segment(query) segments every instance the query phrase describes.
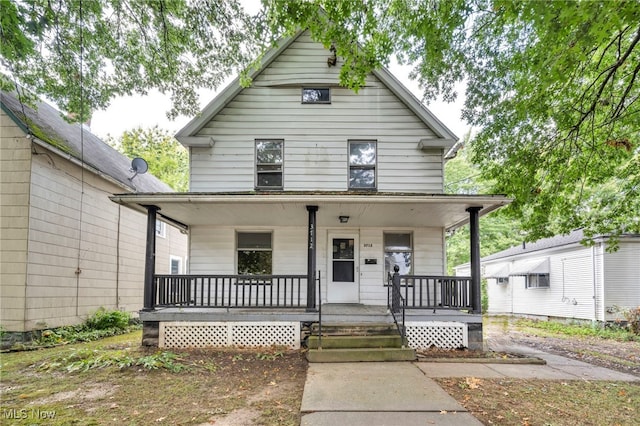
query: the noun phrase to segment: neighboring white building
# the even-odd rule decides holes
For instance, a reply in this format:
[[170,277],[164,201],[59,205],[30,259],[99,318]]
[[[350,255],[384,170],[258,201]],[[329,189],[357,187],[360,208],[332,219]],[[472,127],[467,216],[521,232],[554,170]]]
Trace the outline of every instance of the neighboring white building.
[[[528,243],[482,258],[482,276],[487,279],[488,314],[512,314],[600,321],[610,321],[622,318],[620,309],[640,307],[640,235],[624,235],[620,238],[618,251],[610,252],[606,250],[608,237],[596,237],[593,247],[580,244],[584,237],[580,229],[569,234]],[[469,265],[461,265],[455,268],[457,275],[467,275]]]
[[[473,306],[469,279],[452,282],[442,280],[446,270],[445,233],[509,202],[505,197],[490,195],[452,195],[443,193],[445,155],[458,139],[442,123],[385,69],[373,71],[358,92],[339,86],[340,58],[336,67],[326,65],[333,53],[302,31],[284,41],[262,58],[262,67],[252,74],[252,86],[243,89],[236,79],[175,136],[190,152],[190,193],[163,195],[144,193],[115,195],[112,200],[151,215],[161,214],[185,225],[190,235],[189,275],[180,282],[157,275],[140,318],[151,327],[197,320],[203,327],[208,320],[272,322],[276,318],[304,324],[318,320],[317,305],[378,306],[384,314],[388,293],[388,277],[396,264],[403,276],[416,276],[403,289],[409,307],[432,319],[468,324],[481,341],[481,317],[470,312],[480,308]],[[234,309],[251,307],[272,308],[271,317]],[[194,336],[201,332],[190,326]]]
[[[147,217],[110,201],[109,196],[116,192],[168,192],[172,189],[148,173],[129,180],[131,161],[78,124],[70,124],[61,117],[61,113],[45,103],[38,103],[36,110],[20,101],[15,93],[2,92],[0,122],[0,229],[1,233],[0,244],[0,323],[5,331],[19,333],[79,323],[100,307],[137,313],[142,308]],[[187,237],[173,226],[158,221],[156,264],[157,271],[185,273]]]

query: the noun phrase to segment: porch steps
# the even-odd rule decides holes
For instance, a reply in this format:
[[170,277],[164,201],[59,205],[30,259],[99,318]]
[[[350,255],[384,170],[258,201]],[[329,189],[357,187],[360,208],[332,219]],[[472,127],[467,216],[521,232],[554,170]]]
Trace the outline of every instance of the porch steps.
[[312,333],[308,338],[307,344],[309,349],[307,353],[308,362],[365,362],[388,361],[411,361],[416,359],[415,350],[402,346],[402,339],[394,324],[342,324],[340,325],[323,325],[322,331],[321,348],[319,348],[320,340],[317,335],[318,331],[315,325],[312,329]]

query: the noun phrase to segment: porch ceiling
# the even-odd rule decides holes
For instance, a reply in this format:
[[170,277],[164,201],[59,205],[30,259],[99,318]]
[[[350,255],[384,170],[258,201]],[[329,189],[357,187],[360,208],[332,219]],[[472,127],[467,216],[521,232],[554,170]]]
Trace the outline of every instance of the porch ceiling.
[[[158,207],[161,216],[188,226],[210,225],[221,226],[306,226],[308,222],[307,205],[315,205],[319,207],[316,215],[318,227],[422,227],[426,226],[456,228],[468,222],[469,214],[466,209],[472,207],[481,207],[480,215],[484,215],[512,201],[502,195],[394,194],[355,194],[351,193],[331,194],[282,193],[236,194],[201,193],[139,193],[113,195],[112,201],[146,213],[146,206],[152,205]],[[339,223],[339,216],[349,216],[348,223]]]

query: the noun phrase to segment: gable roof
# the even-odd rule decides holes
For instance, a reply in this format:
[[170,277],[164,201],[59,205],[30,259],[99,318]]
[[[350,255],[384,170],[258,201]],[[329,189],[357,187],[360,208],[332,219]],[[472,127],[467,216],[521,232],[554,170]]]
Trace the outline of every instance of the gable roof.
[[26,134],[31,136],[33,141],[41,146],[78,163],[92,172],[112,180],[129,191],[160,192],[175,192],[172,188],[149,173],[137,175],[133,181],[128,180],[133,175],[130,171],[131,160],[116,150],[78,123],[70,123],[62,118],[62,113],[46,103],[38,101],[35,109],[21,102],[15,93],[1,91],[0,96],[0,101],[2,109]]
[[[459,138],[449,129],[398,80],[384,67],[371,72],[376,77],[409,109],[428,127],[438,136],[437,142],[451,148]],[[240,78],[236,77],[233,81],[212,100],[201,112],[179,131],[175,135],[176,139],[186,146],[212,146],[213,142],[210,137],[197,136],[198,132],[244,89],[240,84]],[[269,66],[283,52],[307,30],[300,30],[296,34],[284,39],[274,48],[268,51],[262,59],[260,68],[252,71],[248,76],[253,80]]]

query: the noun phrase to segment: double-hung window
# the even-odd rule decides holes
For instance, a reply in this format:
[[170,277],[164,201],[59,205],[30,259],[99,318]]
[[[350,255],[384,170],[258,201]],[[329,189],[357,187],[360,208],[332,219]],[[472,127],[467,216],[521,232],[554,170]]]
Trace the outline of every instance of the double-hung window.
[[385,233],[384,238],[385,278],[390,274],[393,275],[395,265],[399,266],[399,275],[410,275],[414,272],[412,267],[413,261],[412,233]]
[[272,275],[272,232],[237,232],[237,271],[239,275]]
[[356,190],[362,189],[369,190],[376,189],[376,173],[377,151],[377,145],[376,141],[358,140],[353,140],[349,142],[349,189]]
[[284,140],[256,140],[256,189],[283,189],[283,157]]
[[525,280],[526,280],[525,284],[527,289],[532,288],[550,288],[549,274],[527,274]]

